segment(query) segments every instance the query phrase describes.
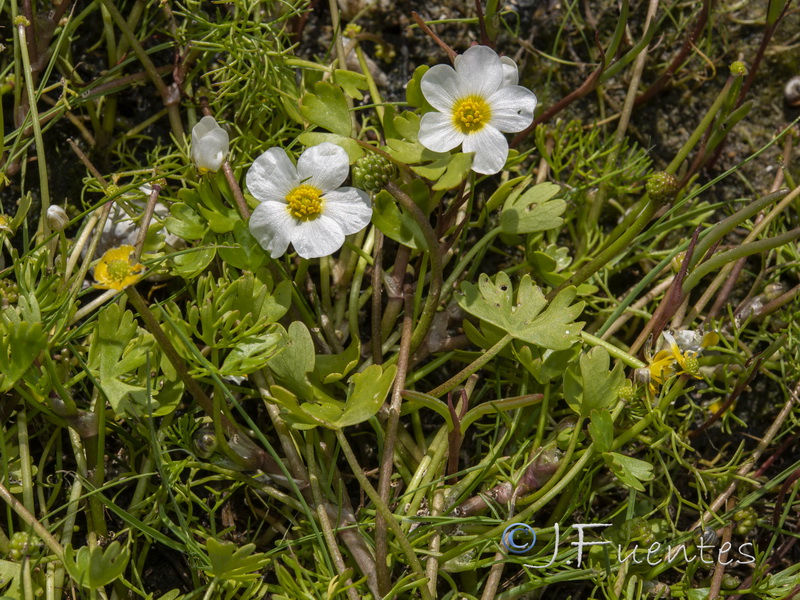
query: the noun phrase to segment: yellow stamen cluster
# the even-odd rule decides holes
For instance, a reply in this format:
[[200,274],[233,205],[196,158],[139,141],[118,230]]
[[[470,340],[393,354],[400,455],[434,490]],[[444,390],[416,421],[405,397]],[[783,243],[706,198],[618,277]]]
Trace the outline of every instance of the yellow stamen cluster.
[[453,119],[455,127],[463,133],[467,134],[479,131],[488,123],[491,118],[491,110],[487,102],[482,98],[478,96],[470,96],[456,102],[453,112]]
[[294,218],[305,221],[311,220],[317,217],[322,211],[322,190],[308,184],[304,184],[294,188],[286,197],[287,206],[287,210]]
[[110,289],[121,290],[137,281],[140,277],[140,272],[144,269],[143,265],[131,260],[135,249],[127,244],[107,251],[100,260],[95,268],[94,275],[97,282],[94,287],[101,289]]

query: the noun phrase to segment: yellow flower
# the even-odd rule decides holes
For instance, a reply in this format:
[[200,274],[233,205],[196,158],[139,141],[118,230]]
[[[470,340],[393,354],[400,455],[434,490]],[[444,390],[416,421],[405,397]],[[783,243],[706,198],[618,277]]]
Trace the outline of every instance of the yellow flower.
[[695,331],[684,330],[676,332],[674,336],[665,330],[662,334],[662,338],[668,347],[660,350],[652,357],[648,357],[648,367],[651,390],[655,391],[655,386],[660,386],[670,377],[675,374],[684,373],[696,378],[700,378],[697,356],[706,348],[716,344],[720,338],[712,331],[704,335]]
[[144,266],[132,260],[135,250],[130,244],[107,250],[96,266],[94,272],[94,277],[97,282],[94,286],[99,289],[114,289],[119,291],[139,280]]

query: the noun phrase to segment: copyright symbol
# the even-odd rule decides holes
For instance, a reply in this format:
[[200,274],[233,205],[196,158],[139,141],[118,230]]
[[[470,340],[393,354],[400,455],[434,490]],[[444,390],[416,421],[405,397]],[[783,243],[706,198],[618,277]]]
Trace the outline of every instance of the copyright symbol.
[[[533,548],[536,542],[536,535],[535,531],[531,526],[524,523],[516,523],[508,526],[503,532],[502,537],[502,543],[508,553],[517,554],[524,554]],[[520,534],[518,539],[516,538],[517,534]]]

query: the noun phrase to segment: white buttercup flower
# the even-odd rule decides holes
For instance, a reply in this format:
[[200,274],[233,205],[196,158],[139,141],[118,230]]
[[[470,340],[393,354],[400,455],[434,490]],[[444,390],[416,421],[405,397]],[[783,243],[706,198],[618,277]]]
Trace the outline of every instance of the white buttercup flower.
[[537,100],[533,92],[517,85],[518,73],[516,64],[509,58],[500,58],[491,48],[484,46],[473,46],[455,60],[455,68],[445,65],[434,66],[422,76],[421,89],[426,99],[438,112],[425,113],[420,120],[419,141],[424,147],[437,152],[447,152],[462,144],[463,152],[475,152],[472,170],[482,174],[495,174],[504,166],[508,153],[508,143],[502,132],[519,132],[531,124]]
[[205,116],[192,128],[192,154],[193,160],[198,169],[202,173],[218,171],[224,161],[229,149],[229,137],[227,132],[217,124],[213,116]]
[[340,187],[349,174],[349,161],[347,153],[339,146],[329,143],[323,143],[305,150],[294,165],[283,149],[275,147],[270,149],[257,158],[246,174],[247,189],[259,202],[250,219],[250,231],[274,259],[285,253],[290,242],[300,257],[309,259],[330,255],[342,246],[346,235],[358,232],[370,222],[372,215],[371,202],[367,192],[351,187]]

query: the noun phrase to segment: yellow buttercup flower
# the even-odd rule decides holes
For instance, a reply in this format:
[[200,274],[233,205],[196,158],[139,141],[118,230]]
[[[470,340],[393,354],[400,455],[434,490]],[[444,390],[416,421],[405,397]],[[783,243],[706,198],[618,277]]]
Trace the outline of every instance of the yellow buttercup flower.
[[99,289],[114,289],[120,291],[136,282],[140,279],[144,266],[132,260],[135,250],[131,245],[125,245],[108,250],[99,261],[94,271],[94,277],[97,282],[94,286]]

